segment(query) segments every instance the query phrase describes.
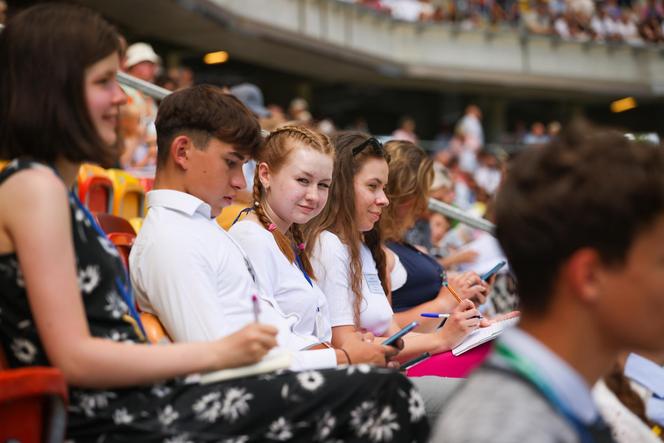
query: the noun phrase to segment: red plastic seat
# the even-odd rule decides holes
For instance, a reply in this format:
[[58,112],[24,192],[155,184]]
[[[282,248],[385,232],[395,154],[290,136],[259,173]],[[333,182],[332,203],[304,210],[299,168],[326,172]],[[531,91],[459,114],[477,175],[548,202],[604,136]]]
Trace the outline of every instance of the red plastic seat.
[[93,212],[112,212],[113,207],[114,195],[113,183],[105,170],[99,166],[90,164],[84,164],[80,166],[77,183],[79,199]]
[[65,434],[66,424],[67,387],[62,374],[58,369],[47,367],[30,367],[26,368],[0,370],[0,442],[14,441],[19,442],[62,442]]
[[94,216],[102,229],[107,235],[109,239],[118,249],[126,269],[129,269],[128,260],[130,251],[136,237],[136,232],[130,223],[125,219],[115,215],[103,213],[95,213]]

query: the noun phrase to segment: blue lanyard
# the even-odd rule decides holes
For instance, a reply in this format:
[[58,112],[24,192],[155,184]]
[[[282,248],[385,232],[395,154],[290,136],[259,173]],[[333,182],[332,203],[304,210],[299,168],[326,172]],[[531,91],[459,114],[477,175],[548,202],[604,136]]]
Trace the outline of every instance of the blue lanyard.
[[298,267],[311,287],[313,287],[313,284],[311,279],[307,273],[305,269],[300,256],[297,252],[297,250],[293,251],[295,252],[296,263]]
[[[147,338],[147,336],[139,315],[136,309],[132,295],[131,282],[126,269],[124,269],[124,283],[119,276],[115,276],[115,285],[117,290],[120,294],[128,308],[131,316],[143,335],[143,338]],[[101,228],[87,208],[82,203],[73,191],[70,191],[70,195],[79,209],[83,212],[85,216],[97,233],[97,234],[111,243],[106,234]]]
[[545,383],[531,364],[520,356],[519,356],[501,342],[498,342],[495,347],[497,355],[514,371],[523,378],[531,383],[548,401],[559,414],[574,427],[578,435],[583,443],[594,443],[595,439],[589,430],[587,425],[583,423],[573,414],[569,410],[555,394],[548,384]]

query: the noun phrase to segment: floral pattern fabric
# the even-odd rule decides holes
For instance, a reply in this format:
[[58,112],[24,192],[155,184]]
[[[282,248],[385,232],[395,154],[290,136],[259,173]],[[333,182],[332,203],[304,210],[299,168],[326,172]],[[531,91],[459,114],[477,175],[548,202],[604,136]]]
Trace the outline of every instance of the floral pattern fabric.
[[[126,442],[130,441],[171,443],[208,442],[240,443],[270,441],[340,442],[425,442],[429,431],[420,395],[407,379],[394,371],[359,365],[343,368],[295,373],[286,371],[204,385],[182,379],[175,379],[152,385],[122,389],[94,390],[70,386],[68,414],[67,442]],[[118,253],[110,242],[99,234],[72,197],[70,201],[73,240],[76,253],[79,287],[92,335],[132,344],[141,342],[128,308],[115,285],[117,276],[124,284],[126,277]],[[0,255],[0,343],[11,367],[50,365],[32,318],[17,256],[13,254]],[[0,184],[12,174],[36,164],[24,161],[12,161],[0,175]]]

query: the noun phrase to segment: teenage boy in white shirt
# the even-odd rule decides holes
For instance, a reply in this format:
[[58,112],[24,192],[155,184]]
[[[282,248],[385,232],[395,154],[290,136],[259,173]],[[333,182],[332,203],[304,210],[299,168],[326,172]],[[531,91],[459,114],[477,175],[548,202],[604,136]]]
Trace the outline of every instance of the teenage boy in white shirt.
[[658,147],[631,142],[619,132],[594,128],[576,121],[571,127],[548,145],[522,153],[512,164],[496,204],[497,237],[518,280],[521,303],[521,320],[519,327],[505,333],[487,362],[475,372],[450,401],[438,423],[433,441],[450,443],[469,442],[551,442],[564,443],[613,441],[610,430],[602,423],[589,388],[611,368],[620,353],[627,350],[655,351],[664,349],[664,230],[664,150]]

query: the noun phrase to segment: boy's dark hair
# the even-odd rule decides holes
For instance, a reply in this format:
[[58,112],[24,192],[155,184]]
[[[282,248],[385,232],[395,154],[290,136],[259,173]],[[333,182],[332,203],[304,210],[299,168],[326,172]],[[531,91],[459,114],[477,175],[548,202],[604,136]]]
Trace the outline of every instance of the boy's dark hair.
[[114,53],[119,53],[120,41],[117,31],[97,13],[83,7],[64,4],[42,4],[30,8],[14,16],[0,35],[0,157],[8,159],[23,156],[50,163],[61,157],[74,162],[90,161],[110,166],[118,160],[119,148],[104,143],[91,119],[85,97],[85,69]]
[[166,97],[160,104],[156,120],[158,155],[158,165],[164,166],[168,157],[170,146],[176,136],[185,135],[191,137],[197,149],[204,149],[212,137],[231,145],[239,152],[253,157],[262,142],[260,125],[251,112],[235,97],[226,93],[220,88],[210,85],[199,85],[174,92]]
[[496,203],[497,236],[517,278],[521,303],[525,311],[542,314],[546,311],[561,265],[577,250],[588,247],[597,251],[604,263],[610,266],[622,266],[635,238],[659,216],[664,214],[664,151],[659,147],[629,141],[622,133],[612,130],[595,128],[582,121],[576,121],[555,140],[540,148],[533,148],[521,154],[513,161]]

